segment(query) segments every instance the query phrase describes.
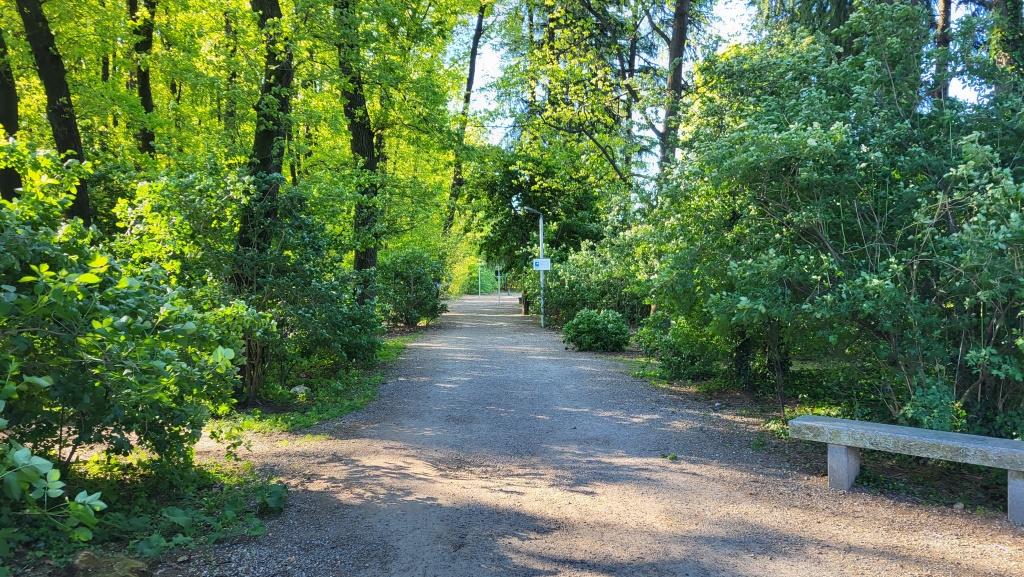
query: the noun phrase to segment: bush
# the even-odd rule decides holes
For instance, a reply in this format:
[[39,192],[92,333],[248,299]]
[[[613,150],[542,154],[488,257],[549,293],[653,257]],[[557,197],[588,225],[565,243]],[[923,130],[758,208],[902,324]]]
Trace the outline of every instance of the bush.
[[[639,273],[633,269],[637,262],[628,243],[597,245],[587,242],[562,260],[555,254],[557,261],[547,274],[545,292],[545,314],[555,326],[567,322],[583,309],[592,308],[618,311],[629,324],[634,326],[644,318],[650,309],[645,303],[649,290]],[[539,275],[531,272],[527,276],[524,289],[531,301],[539,303]]]
[[391,324],[399,324],[410,327],[418,325],[421,320],[434,320],[448,309],[442,299],[441,287],[445,276],[444,262],[427,251],[415,248],[407,248],[387,254],[382,258],[378,268],[378,303],[383,317]]
[[169,465],[189,464],[192,448],[209,416],[228,412],[237,375],[234,365],[239,338],[222,336],[208,319],[218,311],[202,312],[192,308],[184,291],[172,289],[164,271],[157,268],[139,268],[131,272],[96,248],[95,237],[76,220],[67,222],[62,216],[81,171],[74,163],[63,168],[58,159],[43,154],[27,156],[0,151],[0,161],[17,163],[25,178],[22,192],[16,201],[0,201],[0,336],[0,479],[0,563],[20,541],[27,539],[29,525],[52,524],[61,529],[71,541],[90,541],[98,520],[95,514],[107,507],[98,494],[81,491],[71,499],[61,475],[83,447],[93,446],[108,454],[127,454],[140,446]]
[[643,351],[659,361],[661,376],[670,379],[707,379],[720,374],[728,344],[708,329],[697,327],[684,316],[673,320],[668,314],[659,311],[643,321],[637,335],[637,341]]
[[565,342],[574,346],[577,350],[586,351],[603,351],[610,352],[623,350],[629,342],[630,336],[629,328],[622,316],[618,312],[607,310],[599,312],[591,309],[583,309],[563,328]]

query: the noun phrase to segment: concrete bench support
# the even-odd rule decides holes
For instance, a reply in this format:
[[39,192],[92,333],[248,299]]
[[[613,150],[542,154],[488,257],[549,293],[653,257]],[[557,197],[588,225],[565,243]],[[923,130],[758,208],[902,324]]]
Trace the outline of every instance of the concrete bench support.
[[1024,471],[1009,470],[1008,473],[1008,518],[1013,523],[1024,526]]
[[860,453],[858,449],[842,445],[828,444],[828,476],[829,488],[846,492],[851,488],[860,470]]
[[790,433],[793,438],[826,443],[828,447],[828,476],[830,488],[845,491],[850,489],[859,473],[860,465],[860,448],[1004,469],[1008,471],[1007,506],[1009,521],[1024,526],[1024,441],[988,437],[818,416],[803,416],[789,421]]

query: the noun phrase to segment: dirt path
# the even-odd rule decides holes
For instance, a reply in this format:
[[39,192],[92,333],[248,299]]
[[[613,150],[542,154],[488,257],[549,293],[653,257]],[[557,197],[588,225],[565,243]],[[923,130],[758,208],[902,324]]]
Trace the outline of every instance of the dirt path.
[[[564,350],[558,336],[517,315],[508,296],[500,308],[492,296],[466,298],[452,304],[452,311],[408,348],[378,400],[365,410],[305,433],[271,438],[257,444],[255,459],[276,469],[293,487],[290,505],[282,517],[269,521],[267,536],[222,546],[194,558],[184,570],[193,575],[471,577],[498,576],[800,576],[1024,575],[1024,533],[1001,520],[900,503],[864,493],[829,494],[823,478],[796,473],[772,455],[750,449],[750,423],[711,411],[705,403],[667,394],[629,377],[618,360]],[[681,458],[673,463],[659,455],[674,452]]]

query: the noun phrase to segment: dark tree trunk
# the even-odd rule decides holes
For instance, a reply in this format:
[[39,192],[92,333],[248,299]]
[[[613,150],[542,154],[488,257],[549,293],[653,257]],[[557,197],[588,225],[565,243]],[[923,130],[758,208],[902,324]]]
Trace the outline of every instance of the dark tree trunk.
[[944,100],[948,96],[950,83],[949,72],[949,51],[951,40],[951,11],[953,0],[938,0],[935,41],[937,51],[936,53],[933,86],[931,96],[936,99]]
[[248,168],[255,181],[255,195],[242,212],[237,242],[239,257],[234,281],[240,290],[251,290],[256,287],[259,262],[270,245],[272,228],[278,213],[278,194],[281,183],[285,141],[288,134],[292,84],[294,75],[291,43],[279,37],[280,31],[273,26],[267,27],[271,20],[281,20],[282,14],[278,0],[251,0],[251,6],[258,16],[259,29],[265,34],[265,54],[264,77],[256,107],[256,123],[254,141]]
[[149,60],[152,53],[154,32],[154,22],[157,5],[157,0],[142,0],[142,4],[146,14],[140,14],[139,7],[139,0],[128,0],[129,15],[132,21],[132,26],[136,39],[134,46],[136,61],[136,90],[144,112],[142,124],[137,133],[136,138],[140,151],[151,155],[155,153],[154,141],[155,137],[153,130],[149,125],[150,117],[155,108],[152,89],[150,66]]
[[742,388],[751,393],[756,393],[757,385],[753,377],[752,363],[754,350],[753,341],[749,335],[745,330],[740,330],[737,335],[738,339],[733,351],[733,371],[738,383]]
[[[65,67],[41,4],[40,0],[16,0],[17,8],[23,22],[28,42],[32,50],[38,74],[46,94],[47,104],[47,115],[57,149],[61,154],[79,161],[84,161],[84,151],[67,80]],[[78,186],[69,211],[69,216],[80,218],[87,227],[91,224],[91,212],[87,186],[83,180]]]
[[[251,292],[258,288],[278,215],[278,192],[283,179],[282,175],[285,141],[289,131],[292,87],[294,76],[292,45],[287,38],[282,38],[283,31],[270,21],[281,21],[282,13],[278,0],[251,0],[251,7],[258,17],[258,25],[265,38],[265,55],[264,74],[259,97],[256,106],[256,123],[254,139],[248,167],[255,184],[255,195],[243,209],[238,232],[234,283],[240,292]],[[252,335],[246,335],[246,362],[241,371],[246,396],[250,405],[254,402],[265,372],[265,345]]]
[[482,2],[478,10],[476,22],[470,50],[468,71],[459,122],[455,152],[453,173],[447,210],[443,228],[445,234],[449,233],[454,223],[454,220],[464,181],[463,170],[465,139],[472,93],[475,80],[476,62],[484,29],[484,20],[488,4]]
[[367,304],[375,299],[375,284],[372,271],[377,265],[379,238],[378,226],[379,214],[377,199],[379,188],[379,175],[385,162],[383,133],[374,130],[368,110],[364,83],[359,70],[358,19],[353,0],[334,0],[335,17],[337,28],[338,42],[339,70],[345,83],[343,91],[344,104],[343,108],[350,134],[350,148],[359,168],[371,174],[369,180],[361,186],[355,208],[354,229],[357,246],[354,257],[354,269],[362,274],[356,297],[359,304]]
[[661,154],[660,163],[663,168],[674,159],[677,141],[679,105],[682,93],[683,58],[686,45],[690,18],[691,0],[675,0],[671,35],[668,48],[669,63],[667,83],[667,99],[665,109],[665,119],[661,139]]
[[[19,129],[19,104],[15,81],[8,57],[8,52],[2,28],[0,30],[0,128],[1,126],[0,137],[4,134],[11,137],[15,137]],[[7,200],[12,200],[21,186],[20,176],[14,168],[9,167],[0,169],[0,197]]]
[[784,421],[786,417],[785,408],[785,385],[788,378],[790,367],[790,357],[782,337],[782,327],[780,321],[773,319],[768,321],[767,328],[767,344],[766,355],[768,364],[773,376],[776,398],[779,405],[780,415]]

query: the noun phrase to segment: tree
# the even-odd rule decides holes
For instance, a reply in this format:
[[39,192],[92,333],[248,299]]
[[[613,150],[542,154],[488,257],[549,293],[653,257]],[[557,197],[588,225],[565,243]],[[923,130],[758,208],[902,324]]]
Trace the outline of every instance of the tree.
[[475,78],[476,64],[480,44],[484,30],[484,20],[488,6],[487,2],[482,1],[476,15],[476,21],[470,49],[467,75],[461,110],[456,131],[456,140],[453,173],[449,196],[448,205],[443,228],[444,232],[448,233],[452,228],[464,181],[463,168],[465,152],[465,141],[471,100]]
[[677,119],[679,111],[679,102],[682,94],[683,86],[682,76],[683,72],[683,60],[690,20],[691,0],[676,0],[672,18],[671,35],[668,46],[668,54],[669,62],[668,67],[667,90],[663,129],[661,135],[661,163],[663,167],[672,160],[676,150],[677,134],[679,129]]
[[144,13],[139,12],[139,0],[128,0],[129,16],[133,24],[133,31],[137,38],[133,47],[136,59],[135,72],[135,83],[138,97],[144,113],[141,125],[136,135],[138,146],[141,152],[151,155],[155,153],[154,139],[155,135],[149,124],[152,120],[151,116],[155,107],[153,94],[149,59],[152,55],[154,31],[154,23],[157,7],[157,0],[143,0]]
[[[86,160],[68,82],[66,69],[40,0],[16,0],[16,4],[23,23],[27,39],[32,51],[38,74],[46,95],[47,105],[47,116],[57,149],[60,153],[80,162]],[[70,215],[81,219],[87,227],[91,224],[92,216],[88,188],[83,179],[79,184],[69,210]]]
[[384,135],[381,129],[374,127],[367,103],[366,88],[359,68],[361,64],[358,25],[357,0],[334,0],[334,8],[337,38],[338,67],[343,83],[344,114],[348,124],[351,152],[359,169],[365,172],[364,183],[360,185],[354,215],[354,230],[357,240],[355,255],[355,271],[363,273],[363,279],[357,297],[360,303],[372,302],[374,298],[373,270],[377,267],[379,244],[378,226],[380,217],[377,199],[386,160]]
[[[10,64],[8,50],[4,36],[4,31],[0,28],[0,128],[10,137],[15,137],[19,128],[19,103],[14,76]],[[21,185],[20,175],[13,167],[0,168],[0,197],[7,200],[14,199],[16,191]]]

